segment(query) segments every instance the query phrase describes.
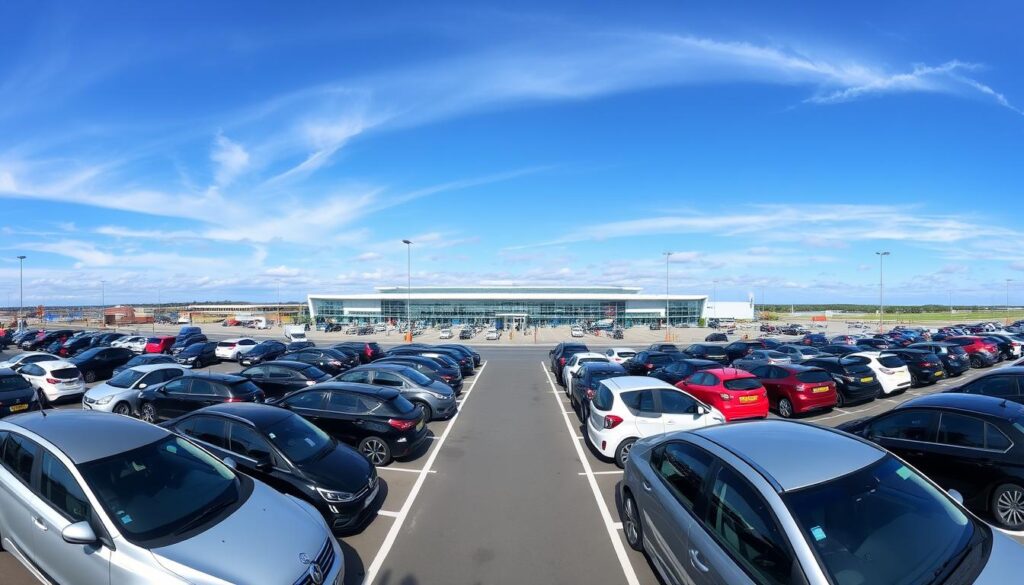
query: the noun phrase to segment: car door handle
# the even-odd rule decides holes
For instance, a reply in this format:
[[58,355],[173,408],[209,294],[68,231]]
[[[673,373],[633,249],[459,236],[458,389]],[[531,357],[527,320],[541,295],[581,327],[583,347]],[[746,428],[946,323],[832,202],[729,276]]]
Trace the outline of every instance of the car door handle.
[[689,551],[689,556],[691,565],[698,570],[702,572],[709,572],[709,567],[701,562],[700,557],[700,553],[698,550],[690,548]]
[[33,516],[32,519],[33,523],[39,530],[44,532],[48,531],[48,528],[41,518],[37,516]]
[[650,483],[645,480],[643,481],[642,482],[642,486],[645,491],[650,492],[652,491],[652,487]]

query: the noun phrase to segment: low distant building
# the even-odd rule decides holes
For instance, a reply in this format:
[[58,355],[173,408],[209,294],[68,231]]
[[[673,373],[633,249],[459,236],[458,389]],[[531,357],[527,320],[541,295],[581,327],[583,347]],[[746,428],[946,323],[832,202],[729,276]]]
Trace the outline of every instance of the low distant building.
[[139,324],[153,323],[153,315],[142,309],[137,310],[133,307],[129,306],[119,305],[120,306],[110,307],[103,310],[103,324],[113,326]]
[[720,319],[751,320],[755,318],[754,304],[753,300],[737,302],[736,301],[708,301],[705,305],[703,316],[705,319],[716,318]]

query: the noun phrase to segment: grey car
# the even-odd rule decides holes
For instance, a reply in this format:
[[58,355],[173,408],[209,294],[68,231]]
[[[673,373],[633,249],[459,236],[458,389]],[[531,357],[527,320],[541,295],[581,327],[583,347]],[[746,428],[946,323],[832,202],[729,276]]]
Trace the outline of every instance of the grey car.
[[9,417],[0,422],[0,529],[3,547],[55,583],[138,585],[210,585],[228,583],[242,585],[340,583],[344,572],[341,548],[314,507],[233,470],[231,461],[222,462],[188,440],[156,426],[127,417],[88,411],[57,410]]
[[335,377],[335,381],[361,383],[393,388],[400,391],[403,397],[422,408],[425,421],[448,419],[458,411],[453,389],[445,383],[433,379],[410,367],[398,364],[368,364],[354,368]]
[[163,363],[137,366],[122,371],[106,382],[89,388],[83,396],[82,403],[83,409],[96,410],[131,416],[137,416],[139,412],[139,392],[147,387],[162,383],[187,374],[189,370],[180,365]]
[[658,436],[638,441],[632,448],[620,487],[624,533],[631,548],[645,551],[666,584],[757,584],[860,585],[906,583],[973,583],[977,585],[1002,585],[1018,582],[1024,549],[971,514],[959,502],[959,494],[946,492],[894,455],[866,441],[839,431],[802,423],[758,420]]
[[808,346],[792,344],[786,344],[775,348],[774,351],[787,355],[791,359],[791,363],[797,364],[805,360],[823,356],[822,352],[812,346]]
[[734,360],[731,365],[735,368],[749,371],[753,368],[765,365],[771,365],[788,364],[792,363],[792,359],[788,354],[779,352],[772,350],[753,350],[745,356]]

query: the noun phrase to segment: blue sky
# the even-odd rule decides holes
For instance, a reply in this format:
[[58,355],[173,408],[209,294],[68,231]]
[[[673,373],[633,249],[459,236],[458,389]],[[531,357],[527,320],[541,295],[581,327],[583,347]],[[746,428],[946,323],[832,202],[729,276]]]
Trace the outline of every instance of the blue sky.
[[1012,304],[1024,304],[1021,135],[1024,130],[1024,87],[1018,40],[1023,9],[1016,3],[872,3],[811,7],[796,3],[617,3],[257,3],[62,3],[25,1],[0,6],[0,197],[6,211],[0,227],[0,294],[17,302],[17,254],[26,254],[25,304],[98,303],[103,280],[107,302],[222,299],[300,299],[310,292],[360,292],[405,282],[405,238],[412,239],[415,284],[620,284],[664,291],[664,251],[671,251],[671,290],[676,293],[709,293],[714,285],[724,301],[764,294],[768,302],[876,302],[879,250],[886,250],[887,298],[893,303],[1003,303],[1009,277]]

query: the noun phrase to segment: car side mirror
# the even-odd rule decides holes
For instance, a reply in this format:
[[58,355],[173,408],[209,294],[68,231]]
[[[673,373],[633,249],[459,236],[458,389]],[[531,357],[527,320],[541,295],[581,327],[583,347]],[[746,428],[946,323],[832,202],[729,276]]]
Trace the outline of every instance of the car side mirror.
[[167,392],[167,391],[164,387],[160,387],[155,391],[162,394],[166,394]]
[[949,496],[959,504],[963,505],[964,501],[962,494],[958,491],[954,489],[950,489],[948,492]]
[[138,389],[142,390],[148,387],[148,384],[144,383],[140,383],[142,384],[139,384]]
[[229,456],[228,457],[224,457],[222,461],[224,465],[225,465],[233,470],[237,470],[237,463],[235,459]]
[[71,544],[82,545],[87,545],[96,543],[98,538],[93,529],[87,521],[81,521],[67,526],[62,530],[61,535],[64,541]]
[[696,412],[698,416],[702,416],[710,413],[710,411],[706,406],[702,405],[698,405],[696,409]]

